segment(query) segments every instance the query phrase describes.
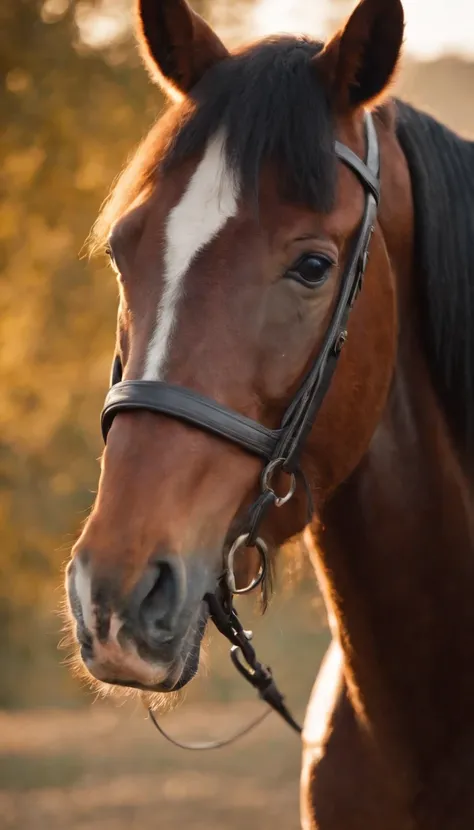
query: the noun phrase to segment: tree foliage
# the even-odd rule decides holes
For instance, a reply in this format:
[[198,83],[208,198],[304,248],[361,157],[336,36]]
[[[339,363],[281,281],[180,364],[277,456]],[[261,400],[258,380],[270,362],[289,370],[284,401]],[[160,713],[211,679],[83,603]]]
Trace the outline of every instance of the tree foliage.
[[0,660],[8,669],[0,688],[5,703],[18,685],[17,661],[9,679],[7,657],[21,645],[27,658],[34,650],[32,618],[51,606],[51,583],[57,583],[65,552],[92,500],[91,489],[97,477],[96,459],[100,450],[98,415],[106,388],[113,347],[117,291],[103,261],[89,262],[84,253],[84,242],[107,190],[135,144],[155,116],[162,102],[141,68],[128,33],[100,51],[83,44],[78,23],[106,11],[94,5],[53,0],[2,0],[0,7],[0,104],[3,127],[0,143],[0,379],[2,394],[0,413],[0,617],[2,633]]

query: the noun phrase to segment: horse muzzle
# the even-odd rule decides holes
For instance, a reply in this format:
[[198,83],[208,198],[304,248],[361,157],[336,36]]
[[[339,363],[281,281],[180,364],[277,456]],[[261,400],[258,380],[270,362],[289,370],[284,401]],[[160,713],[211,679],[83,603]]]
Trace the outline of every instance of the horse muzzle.
[[198,670],[201,644],[209,614],[204,596],[215,589],[216,578],[205,564],[176,555],[164,555],[154,558],[133,588],[124,598],[116,585],[92,573],[87,563],[91,558],[79,551],[67,569],[66,587],[70,611],[76,627],[76,639],[80,647],[81,660],[90,675],[97,680],[108,684],[162,692],[177,690],[190,681]]

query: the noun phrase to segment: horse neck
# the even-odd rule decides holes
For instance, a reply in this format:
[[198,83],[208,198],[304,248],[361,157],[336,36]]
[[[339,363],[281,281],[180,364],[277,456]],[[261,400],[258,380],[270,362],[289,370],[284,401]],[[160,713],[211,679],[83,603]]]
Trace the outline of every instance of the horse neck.
[[422,353],[414,333],[405,333],[401,338],[397,365],[387,407],[365,457],[351,478],[337,492],[323,510],[318,537],[318,567],[330,614],[345,655],[345,673],[351,698],[357,712],[372,728],[388,734],[416,756],[416,762],[428,767],[434,758],[447,753],[466,732],[466,723],[470,723],[474,696],[474,536],[471,486],[459,463],[444,418],[433,393]]
[[400,304],[400,328],[398,352],[391,390],[384,413],[364,458],[352,476],[337,490],[323,510],[316,534],[318,544],[317,567],[336,635],[342,644],[348,692],[358,716],[387,739],[384,745],[397,742],[414,757],[415,763],[429,769],[439,755],[451,760],[463,741],[474,741],[472,718],[474,695],[474,535],[473,485],[461,465],[443,412],[433,390],[419,332],[412,293],[416,280],[412,259],[413,203],[409,171],[392,130],[379,125],[385,174],[385,193],[394,195],[385,199],[379,218],[398,284]]

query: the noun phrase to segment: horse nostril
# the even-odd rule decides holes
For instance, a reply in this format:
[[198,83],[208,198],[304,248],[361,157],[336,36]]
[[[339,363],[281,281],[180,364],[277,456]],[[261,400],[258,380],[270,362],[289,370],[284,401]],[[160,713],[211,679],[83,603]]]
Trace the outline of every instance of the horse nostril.
[[142,583],[145,592],[139,607],[139,623],[146,636],[154,640],[159,638],[161,642],[173,639],[178,618],[183,605],[185,589],[183,577],[179,563],[170,558],[157,561],[151,566]]

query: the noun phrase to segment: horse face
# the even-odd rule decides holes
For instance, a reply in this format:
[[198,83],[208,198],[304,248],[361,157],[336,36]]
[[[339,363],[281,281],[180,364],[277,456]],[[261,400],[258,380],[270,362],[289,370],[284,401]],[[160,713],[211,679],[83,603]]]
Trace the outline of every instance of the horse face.
[[[201,393],[269,427],[276,427],[321,345],[339,292],[340,278],[363,213],[364,191],[352,172],[337,163],[332,148],[335,135],[363,158],[365,151],[361,103],[379,93],[392,73],[400,45],[379,72],[378,88],[372,73],[366,95],[354,75],[371,55],[361,23],[379,38],[377,3],[364,2],[341,35],[322,51],[320,45],[287,38],[260,44],[232,58],[208,27],[182,3],[159,5],[176,11],[151,17],[150,3],[141,3],[141,24],[146,51],[161,79],[181,100],[150,138],[110,203],[107,222],[112,228],[108,245],[119,277],[120,299],[117,351],[124,379],[165,380]],[[262,464],[256,459],[212,435],[164,416],[138,411],[117,414],[107,437],[96,504],[75,548],[68,572],[68,594],[85,665],[96,679],[109,683],[166,691],[183,686],[196,672],[207,611],[202,597],[215,590],[227,542],[232,541],[236,519],[255,496]],[[390,268],[383,243],[376,231],[364,290],[351,319],[348,344],[307,446],[304,464],[319,499],[348,475],[365,450],[386,396],[393,361],[395,318]],[[305,526],[305,498],[299,498],[283,509],[265,532],[276,546]],[[251,553],[237,564],[237,582],[247,582],[257,564]],[[356,66],[350,59],[357,34],[363,54]]]

